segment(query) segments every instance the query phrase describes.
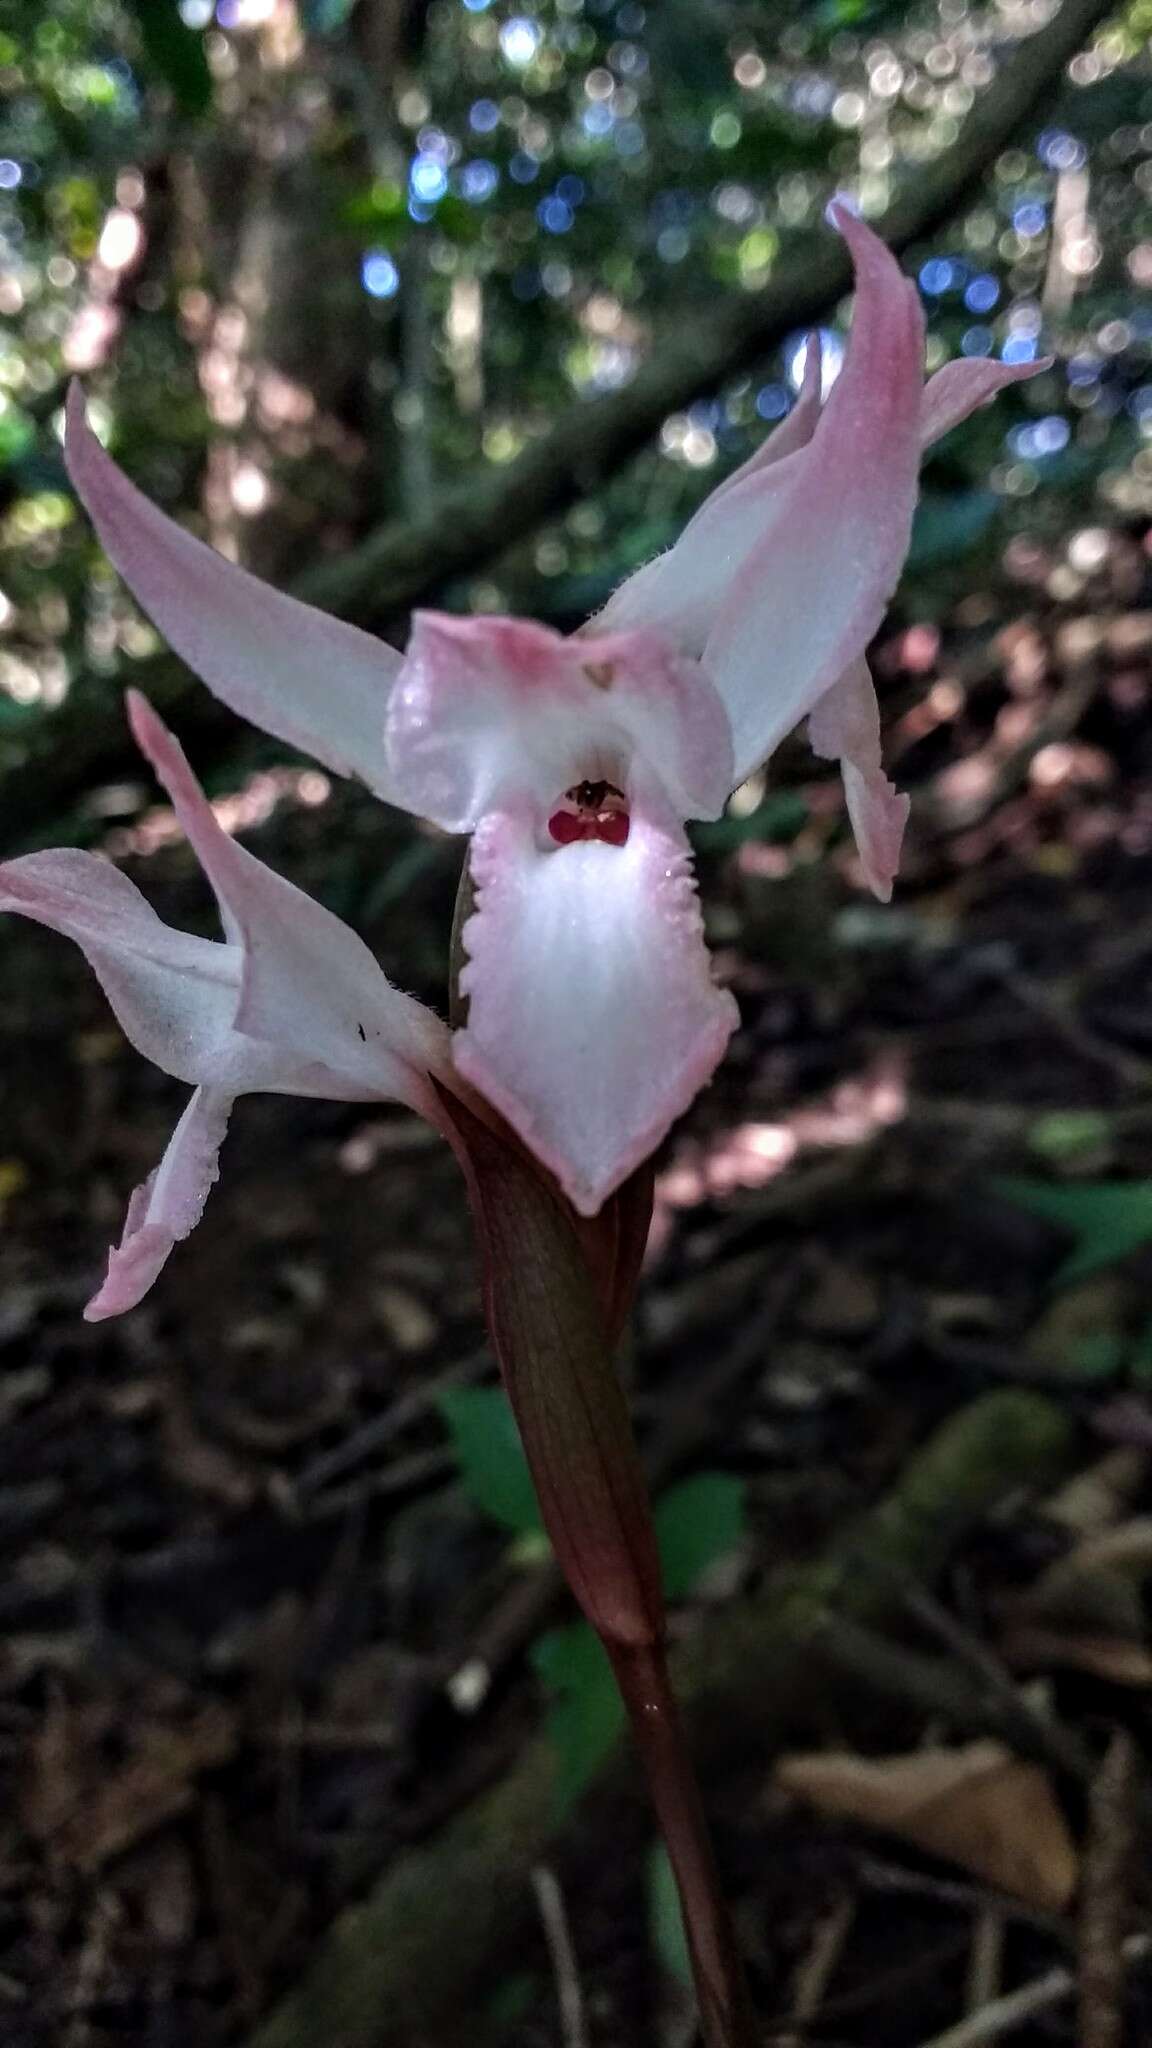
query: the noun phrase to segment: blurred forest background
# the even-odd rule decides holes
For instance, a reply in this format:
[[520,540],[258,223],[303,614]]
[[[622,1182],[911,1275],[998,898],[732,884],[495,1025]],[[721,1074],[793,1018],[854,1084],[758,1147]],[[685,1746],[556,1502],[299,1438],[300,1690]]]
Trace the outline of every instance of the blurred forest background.
[[[400,644],[412,605],[514,610],[574,628],[789,411],[813,324],[838,367],[850,275],[821,214],[833,190],[852,191],[920,284],[932,367],[958,355],[1056,361],[931,451],[909,567],[875,651],[890,771],[914,796],[904,877],[887,909],[861,894],[836,776],[795,741],[696,838],[708,929],[744,1022],[720,1077],[661,1155],[655,1235],[628,1373],[660,1507],[682,1685],[767,2041],[882,2048],[1135,2044],[1152,2038],[1148,1864],[1152,1398],[1152,9],[1090,0],[935,0],[51,0],[0,1],[0,845],[88,844],[124,863],[171,923],[213,930],[205,888],[127,740],[121,695],[134,682],[171,715],[227,824],[365,933],[396,980],[440,1005],[461,847],[241,727],[168,655],[104,561],[63,475],[59,423],[68,376],[82,376],[97,429],[144,491],[231,557]],[[242,1101],[206,1220],[131,1318],[93,1327],[79,1319],[130,1189],[159,1157],[180,1092],[127,1051],[77,954],[10,919],[0,1022],[0,2040],[14,2048],[687,2047],[693,2037],[678,1924],[597,1651],[562,1601],[482,1337],[468,1229],[452,1161],[409,1116],[262,1097]]]

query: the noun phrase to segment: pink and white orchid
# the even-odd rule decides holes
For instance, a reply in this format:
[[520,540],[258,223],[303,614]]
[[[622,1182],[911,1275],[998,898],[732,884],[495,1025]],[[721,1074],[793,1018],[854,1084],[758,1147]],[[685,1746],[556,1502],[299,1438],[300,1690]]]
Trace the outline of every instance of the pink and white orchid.
[[170,1251],[197,1223],[218,1172],[218,1154],[234,1099],[243,1092],[266,1091],[337,1100],[398,1100],[444,1126],[433,1078],[451,1076],[449,1033],[428,1009],[390,985],[364,942],[335,916],[259,861],[222,828],[175,741],[143,697],[132,692],[128,703],[135,738],[161,780],[215,893],[225,933],[222,943],[181,933],[164,924],[131,881],[107,859],[71,848],[19,856],[0,867],[0,909],[19,912],[77,940],[97,975],[126,1036],[136,1049],[195,1090],[158,1168],[132,1197],[122,1241],[111,1252],[106,1280],[85,1313],[95,1321],[135,1305],[150,1288]]
[[916,292],[876,234],[841,206],[832,214],[856,265],[855,314],[842,372],[822,405],[818,346],[811,346],[800,401],[766,444],[709,498],[672,549],[624,583],[598,618],[572,639],[516,618],[416,614],[406,655],[259,582],[158,512],[120,472],[89,429],[78,388],[68,402],[67,466],[108,555],[173,648],[230,707],[390,801],[470,839],[474,907],[463,928],[466,1023],[455,1034],[387,982],[360,939],[228,838],[160,720],[134,696],[132,729],[168,793],[219,900],[226,939],[218,944],[169,931],[128,880],[102,859],[69,850],[27,856],[0,867],[0,904],[73,936],[86,951],[131,1042],[197,1090],[154,1177],[138,1193],[90,1316],[112,1314],[137,1302],[203,1207],[232,1098],[247,1089],[406,1102],[445,1128],[440,1087],[487,1099],[554,1176],[580,1216],[591,1217],[650,1153],[716,1067],[738,1018],[734,1001],[711,977],[684,823],[719,816],[729,794],[805,716],[816,752],[839,760],[865,875],[879,896],[890,895],[908,805],[882,773],[878,706],[865,660],[907,552],[922,448],[1009,382],[1038,368],[977,361],[950,364],[925,385],[923,324]]

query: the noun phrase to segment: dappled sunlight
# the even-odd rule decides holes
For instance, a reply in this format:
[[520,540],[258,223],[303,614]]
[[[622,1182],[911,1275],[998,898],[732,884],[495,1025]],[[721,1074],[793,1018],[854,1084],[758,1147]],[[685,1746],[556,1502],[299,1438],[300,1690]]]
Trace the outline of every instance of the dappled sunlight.
[[803,1105],[773,1121],[750,1120],[703,1138],[683,1137],[674,1143],[672,1161],[657,1175],[657,1242],[668,1226],[659,1222],[661,1212],[689,1209],[706,1200],[721,1200],[737,1191],[760,1188],[775,1180],[807,1152],[859,1146],[904,1119],[908,1106],[905,1061],[900,1053],[888,1049],[859,1073],[845,1078],[814,1103]]
[[[280,767],[257,770],[237,791],[213,800],[210,809],[227,832],[237,835],[263,826],[281,809],[316,809],[328,802],[331,794],[330,778],[318,770]],[[112,859],[147,856],[182,842],[185,836],[172,808],[157,804],[129,825],[118,825],[106,833],[102,848]]]

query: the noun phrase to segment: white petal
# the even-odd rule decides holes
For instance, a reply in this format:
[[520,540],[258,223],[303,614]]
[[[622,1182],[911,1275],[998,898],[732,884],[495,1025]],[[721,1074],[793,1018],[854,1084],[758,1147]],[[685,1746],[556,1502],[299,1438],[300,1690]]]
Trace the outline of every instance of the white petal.
[[76,940],[95,969],[129,1041],[168,1072],[199,1085],[157,1171],[133,1197],[122,1242],[111,1254],[106,1281],[86,1313],[94,1319],[124,1311],[144,1296],[176,1242],[195,1226],[216,1173],[216,1157],[232,1101],[239,1092],[265,1090],[340,1100],[402,1100],[444,1129],[446,1121],[430,1074],[452,1075],[447,1030],[432,1014],[391,987],[363,943],[333,916],[265,867],[224,833],[174,741],[140,697],[132,700],[133,729],[169,792],[217,893],[229,934],[226,944],[193,937],[165,926],[132,883],[106,860],[70,848],[29,855],[0,866],[0,910],[19,912]]
[[881,901],[890,900],[910,805],[908,797],[898,792],[883,772],[879,705],[867,662],[861,658],[824,696],[812,710],[808,724],[810,744],[820,757],[840,760],[848,809],[866,882]]
[[153,507],[107,455],[87,424],[81,387],[74,383],[68,397],[66,458],[70,476],[91,517],[102,546],[138,600],[170,645],[222,701],[258,726],[310,754],[337,773],[358,776],[379,795],[390,796],[383,749],[387,695],[402,660],[396,649],[278,591],[231,563]]
[[1029,379],[1050,368],[1052,359],[1023,364],[1007,364],[991,358],[970,358],[947,363],[929,379],[923,394],[921,418],[922,443],[926,447],[938,440],[977,409],[991,401],[1008,385]]
[[483,815],[528,792],[547,814],[572,783],[603,778],[626,789],[634,761],[658,778],[671,805],[683,816],[717,816],[731,787],[731,746],[726,712],[698,666],[682,657],[663,637],[651,631],[566,639],[542,625],[507,617],[463,618],[421,611],[414,619],[408,655],[390,705],[388,743],[392,777],[404,804],[454,831],[472,830]]
[[218,1153],[225,1134],[233,1097],[216,1089],[198,1087],[179,1122],[157,1169],[132,1195],[120,1244],[111,1249],[105,1281],[85,1309],[86,1320],[97,1321],[125,1312],[138,1304],[153,1284],[175,1244],[187,1236],[199,1221],[208,1195],[218,1175]]
[[768,470],[768,481],[785,480],[787,488],[776,492],[755,552],[735,574],[705,650],[705,663],[732,719],[737,777],[748,774],[864,650],[880,624],[906,554],[917,487],[923,359],[923,325],[918,300],[885,246],[864,224],[841,211],[837,221],[851,246],[857,274],[856,309],[845,362],[808,447]]
[[584,629],[588,635],[648,626],[660,629],[688,652],[700,656],[732,576],[755,548],[775,490],[784,488],[783,479],[764,474],[809,443],[820,415],[822,350],[818,333],[808,343],[801,395],[790,413],[744,464],[718,486],[688,523],[672,548],[637,571],[616,590],[601,613]]
[[427,1008],[390,985],[364,941],[332,913],[262,863],[224,831],[198,785],[179,746],[141,695],[130,693],[130,715],[135,736],[168,793],[179,820],[216,893],[228,927],[238,945],[242,964],[239,997],[233,1021],[237,1030],[316,1066],[317,1074],[340,1080],[350,1099],[374,1095],[401,1100],[429,1115],[436,1101],[426,1076],[450,1071],[447,1028]]
[[738,1020],[734,1000],[713,984],[686,843],[674,820],[655,802],[634,808],[629,839],[623,848],[592,841],[542,850],[527,812],[495,814],[482,822],[471,847],[478,906],[462,933],[469,959],[460,981],[469,1002],[467,1027],[454,1040],[454,1058],[463,1075],[502,1112],[535,1154],[555,1173],[580,1214],[591,1215],[655,1147],[712,1073]]
[[0,910],[17,912],[68,936],[82,947],[130,1043],[166,1072],[193,1084],[205,1080],[233,1058],[233,1022],[240,991],[241,949],[173,930],[162,922],[132,882],[106,859],[71,848],[24,855],[0,866]]

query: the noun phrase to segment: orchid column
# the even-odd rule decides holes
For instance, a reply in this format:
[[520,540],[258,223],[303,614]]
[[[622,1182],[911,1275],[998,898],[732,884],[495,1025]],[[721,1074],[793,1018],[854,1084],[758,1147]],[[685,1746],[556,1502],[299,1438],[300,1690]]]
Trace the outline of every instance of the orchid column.
[[226,704],[333,769],[449,832],[468,834],[457,1030],[390,985],[358,936],[228,838],[173,738],[141,697],[130,695],[131,727],[197,853],[220,908],[221,941],[172,932],[109,861],[65,848],[0,866],[0,905],[67,934],[84,948],[131,1043],[194,1091],[158,1167],[130,1201],[124,1232],[86,1314],[97,1319],[134,1308],[199,1218],[214,1181],[232,1100],[253,1089],[355,1101],[400,1100],[429,1119],[457,1151],[477,1219],[490,1329],[556,1552],[580,1605],[605,1642],[629,1708],[681,1890],[708,2048],[748,2048],[749,2009],[665,1672],[662,1603],[649,1506],[611,1350],[631,1303],[650,1212],[646,1162],[716,1067],[738,1018],[734,998],[714,982],[693,877],[685,821],[718,816],[730,792],[805,717],[815,751],[840,761],[864,879],[882,899],[890,895],[908,806],[882,771],[879,711],[865,659],[907,552],[921,448],[1011,381],[1045,368],[972,360],[947,365],[924,387],[920,303],[888,250],[849,210],[832,211],[856,265],[856,307],[843,369],[825,403],[818,346],[810,346],[801,399],[777,432],[705,502],[674,548],[622,586],[599,619],[569,640],[526,620],[417,614],[406,655],[259,583],[156,510],[116,467],[88,426],[79,389],[69,395],[66,450],[69,472],[109,557],[172,646]]

